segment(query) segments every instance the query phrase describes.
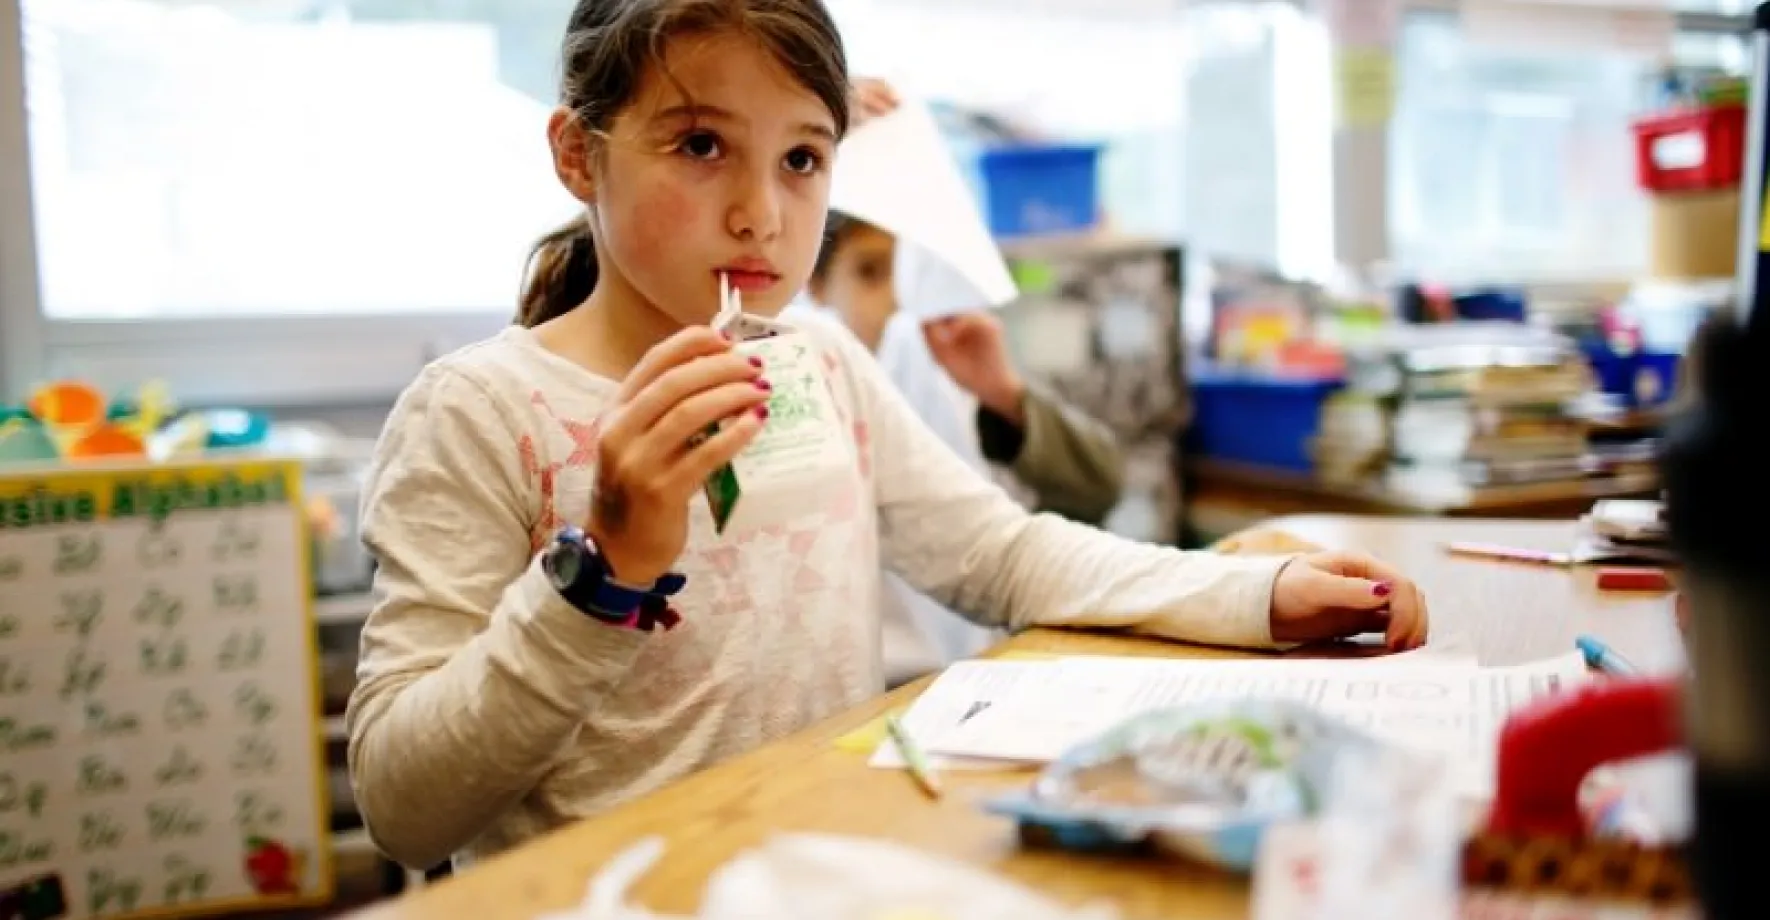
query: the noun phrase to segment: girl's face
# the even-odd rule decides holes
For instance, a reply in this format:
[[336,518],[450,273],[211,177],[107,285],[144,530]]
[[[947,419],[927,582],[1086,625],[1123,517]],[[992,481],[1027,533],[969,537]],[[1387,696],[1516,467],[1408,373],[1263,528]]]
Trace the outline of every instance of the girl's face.
[[897,308],[893,279],[894,239],[891,234],[869,224],[856,222],[848,225],[832,244],[834,248],[822,275],[812,281],[810,292],[818,302],[838,312],[852,332],[870,349],[876,350],[886,324]]
[[817,251],[825,218],[832,162],[837,142],[835,119],[826,106],[753,41],[735,33],[673,38],[664,49],[663,66],[644,75],[634,102],[617,116],[597,151],[575,171],[561,158],[560,175],[576,196],[594,206],[593,225],[604,283],[651,306],[678,326],[706,322],[718,309],[719,277],[723,272],[742,295],[745,311],[772,317],[804,286]]

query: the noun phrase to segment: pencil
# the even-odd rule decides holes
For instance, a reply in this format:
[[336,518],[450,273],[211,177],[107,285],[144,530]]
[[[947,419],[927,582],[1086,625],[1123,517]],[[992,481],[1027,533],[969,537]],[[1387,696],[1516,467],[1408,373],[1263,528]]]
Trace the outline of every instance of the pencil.
[[923,751],[899,720],[896,715],[889,715],[886,719],[887,729],[894,743],[907,765],[910,773],[917,783],[932,799],[939,799],[942,795],[942,791]]
[[1572,561],[1570,554],[1533,550],[1488,543],[1462,541],[1449,543],[1445,547],[1448,552],[1457,555],[1472,556],[1563,567],[1570,565]]

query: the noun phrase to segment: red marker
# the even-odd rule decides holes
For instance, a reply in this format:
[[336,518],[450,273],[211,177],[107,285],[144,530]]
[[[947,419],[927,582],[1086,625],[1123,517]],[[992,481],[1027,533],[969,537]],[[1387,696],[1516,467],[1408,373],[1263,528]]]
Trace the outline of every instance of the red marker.
[[1627,591],[1664,591],[1673,589],[1673,584],[1663,570],[1648,568],[1630,568],[1613,567],[1599,569],[1596,585],[1602,590]]

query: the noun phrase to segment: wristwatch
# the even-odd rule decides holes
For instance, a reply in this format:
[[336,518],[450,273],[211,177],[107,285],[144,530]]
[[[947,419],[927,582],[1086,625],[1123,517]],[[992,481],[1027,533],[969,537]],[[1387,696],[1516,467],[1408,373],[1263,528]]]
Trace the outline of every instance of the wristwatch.
[[603,622],[626,625],[633,622],[656,586],[638,587],[620,582],[592,540],[579,527],[567,526],[560,529],[542,554],[542,567],[555,590],[572,606],[589,616]]

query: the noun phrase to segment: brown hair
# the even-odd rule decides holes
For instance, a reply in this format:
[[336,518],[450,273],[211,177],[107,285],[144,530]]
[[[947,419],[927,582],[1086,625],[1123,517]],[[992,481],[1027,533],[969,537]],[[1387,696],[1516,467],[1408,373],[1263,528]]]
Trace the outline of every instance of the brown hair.
[[826,277],[836,255],[845,239],[854,231],[871,226],[865,222],[837,211],[830,211],[827,215],[825,230],[822,243],[814,262],[811,277],[814,281],[821,281]]
[[[838,137],[847,131],[849,90],[845,53],[834,22],[821,0],[578,0],[569,21],[562,49],[561,104],[571,109],[584,128],[596,136],[608,131],[616,116],[632,101],[649,66],[660,65],[666,40],[677,36],[734,30],[753,39],[801,84],[825,103],[836,120]],[[540,239],[531,250],[516,322],[531,328],[568,312],[589,297],[599,277],[589,216],[583,214]]]

